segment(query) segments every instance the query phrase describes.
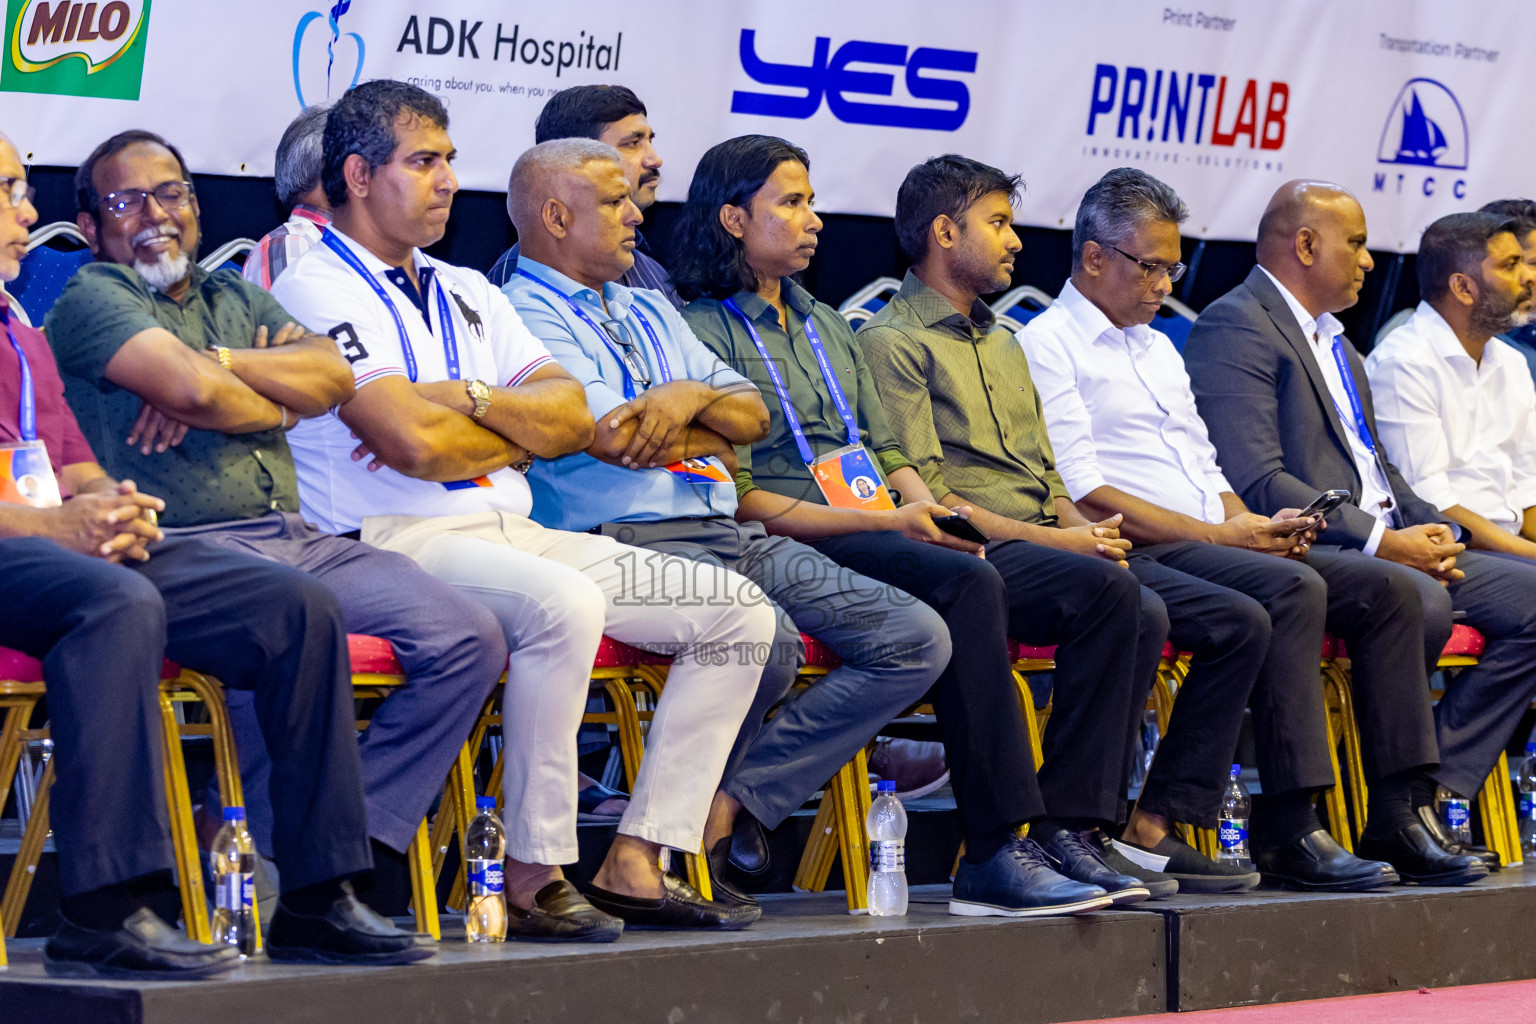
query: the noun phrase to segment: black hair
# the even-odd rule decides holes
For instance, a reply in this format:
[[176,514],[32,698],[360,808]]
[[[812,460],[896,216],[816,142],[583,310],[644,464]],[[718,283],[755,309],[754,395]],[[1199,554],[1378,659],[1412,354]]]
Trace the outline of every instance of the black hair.
[[1492,214],[1514,220],[1517,237],[1523,246],[1531,231],[1536,231],[1536,203],[1528,199],[1505,199],[1489,202],[1480,208],[1479,212]]
[[347,158],[355,152],[366,160],[371,171],[388,162],[397,146],[396,126],[401,117],[419,118],[436,127],[447,128],[449,120],[447,110],[437,98],[419,87],[395,80],[381,79],[365,83],[347,91],[328,114],[322,139],[322,184],[331,209],[342,207],[348,198],[344,169]]
[[1477,211],[1451,214],[1440,218],[1426,228],[1421,238],[1417,259],[1417,272],[1420,294],[1426,300],[1432,302],[1443,298],[1449,291],[1449,278],[1457,272],[1480,278],[1480,265],[1487,256],[1488,243],[1496,234],[1516,232],[1516,219],[1492,213]]
[[1082,251],[1085,243],[1090,240],[1109,245],[1121,244],[1147,222],[1182,224],[1189,215],[1187,205],[1170,186],[1139,168],[1122,167],[1111,170],[1087,190],[1076,214],[1071,241],[1074,271],[1082,269]]
[[809,170],[809,158],[805,151],[783,139],[764,135],[745,135],[725,141],[709,149],[698,162],[675,234],[673,276],[679,294],[687,301],[700,296],[724,299],[740,290],[756,288],[756,277],[746,260],[743,242],[729,234],[719,221],[719,210],[726,205],[746,207],[781,163],[796,160]]
[[598,138],[608,125],[635,114],[646,115],[647,109],[630,88],[620,85],[581,85],[558,91],[546,102],[535,122],[535,144],[566,138]]
[[945,154],[928,160],[910,169],[898,190],[895,215],[895,231],[902,250],[913,264],[920,263],[927,255],[932,223],[940,215],[946,215],[958,222],[969,208],[984,197],[995,192],[1005,192],[1011,204],[1015,203],[1024,184],[1021,176],[1007,174],[996,168],[973,159],[955,154]]
[[101,197],[93,181],[94,168],[103,160],[109,159],[130,146],[141,143],[158,145],[169,151],[177,161],[183,180],[191,181],[191,176],[183,156],[177,148],[160,135],[146,130],[133,129],[118,133],[96,147],[77,170],[74,181],[76,199],[78,211],[90,214],[99,224],[99,205]]

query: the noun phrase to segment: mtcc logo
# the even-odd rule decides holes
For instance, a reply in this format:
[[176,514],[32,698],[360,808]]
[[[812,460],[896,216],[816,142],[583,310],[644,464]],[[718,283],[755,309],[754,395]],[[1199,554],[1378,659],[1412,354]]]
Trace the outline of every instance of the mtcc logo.
[[1459,102],[1446,86],[1432,79],[1414,78],[1403,86],[1384,126],[1378,154],[1378,162],[1418,165],[1465,170],[1468,165],[1468,130]]
[[[342,32],[339,23],[351,6],[352,0],[337,0],[325,14],[310,10],[300,18],[295,31],[292,55],[293,77],[296,94],[301,107],[335,98],[359,82],[365,58],[365,43],[358,32]],[[325,22],[324,31],[309,34],[309,29],[323,18]],[[319,41],[325,39],[324,60],[319,52]],[[306,39],[316,40],[306,47]]]
[[6,42],[4,60],[0,67],[0,90],[75,95],[135,101],[139,96],[150,2],[146,0],[112,0],[93,2],[70,0],[9,0],[6,6]]
[[[970,97],[965,83],[954,78],[930,77],[923,72],[974,73],[977,62],[976,52],[920,47],[909,50],[905,45],[855,40],[846,41],[833,54],[829,37],[816,37],[810,65],[772,63],[761,59],[755,51],[755,29],[742,29],[738,54],[743,69],[756,83],[804,91],[803,95],[734,91],[731,109],[733,113],[804,119],[818,112],[824,95],[832,115],[847,123],[947,131],[957,130],[967,118]],[[915,100],[944,105],[914,105],[886,102],[868,102],[850,97],[894,97],[895,73],[850,69],[851,65],[903,68],[906,93]]]
[[[1464,171],[1469,167],[1469,136],[1466,119],[1458,100],[1445,84],[1427,78],[1412,78],[1402,87],[1386,118],[1378,149],[1378,163]],[[1405,182],[1417,186],[1424,196],[1434,196],[1438,187],[1435,175],[1405,171],[1392,175],[1379,172],[1374,176],[1373,191],[1403,193]],[[1455,198],[1465,198],[1466,180],[1456,176],[1450,185]]]

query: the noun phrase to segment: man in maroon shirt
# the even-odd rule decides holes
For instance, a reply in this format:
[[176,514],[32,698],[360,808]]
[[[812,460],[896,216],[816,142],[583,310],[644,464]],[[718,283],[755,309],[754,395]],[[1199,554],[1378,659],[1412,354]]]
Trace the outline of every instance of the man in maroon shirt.
[[[291,959],[354,963],[404,963],[433,954],[356,900],[346,879],[371,868],[343,618],[335,598],[308,575],[192,537],[164,538],[155,521],[164,503],[110,477],[99,467],[68,406],[50,348],[39,333],[21,323],[0,290],[0,446],[43,446],[64,500],[51,508],[0,501],[0,644],[42,659],[56,760],[52,818],[61,879],[61,924],[44,949],[48,971],[65,975],[187,979],[222,972],[240,963],[233,947],[203,945],[178,933],[148,909],[155,897],[172,889],[173,858],[164,804],[157,688],[163,656],[215,674],[228,687],[251,690],[277,776],[285,781],[272,792]],[[0,283],[16,278],[36,212],[18,153],[0,134]]]

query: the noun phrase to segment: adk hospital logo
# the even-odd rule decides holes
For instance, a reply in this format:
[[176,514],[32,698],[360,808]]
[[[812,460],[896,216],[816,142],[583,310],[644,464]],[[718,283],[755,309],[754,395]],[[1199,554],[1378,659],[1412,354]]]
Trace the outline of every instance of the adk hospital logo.
[[[352,0],[338,0],[323,14],[319,11],[307,11],[299,20],[294,35],[292,55],[293,83],[300,107],[337,98],[359,81],[367,51],[362,36],[356,32],[342,32],[340,21],[352,6]],[[318,47],[324,39],[323,59]]]
[[133,101],[139,99],[151,0],[7,0],[4,55],[0,62],[0,91],[57,94]]
[[1448,187],[1457,199],[1465,198],[1466,180],[1462,175],[1432,173],[1436,168],[1445,171],[1466,171],[1469,165],[1469,134],[1466,120],[1459,102],[1447,86],[1430,78],[1412,78],[1402,87],[1386,118],[1378,148],[1377,163],[1404,167],[1398,171],[1377,171],[1374,176],[1372,192],[1400,194],[1410,190],[1432,197],[1442,187]]

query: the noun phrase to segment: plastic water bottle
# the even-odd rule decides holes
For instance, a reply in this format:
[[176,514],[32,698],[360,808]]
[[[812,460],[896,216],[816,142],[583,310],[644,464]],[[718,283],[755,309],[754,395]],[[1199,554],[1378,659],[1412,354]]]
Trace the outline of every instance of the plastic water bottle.
[[245,823],[245,810],[241,807],[226,807],[223,814],[224,822],[214,841],[211,856],[212,873],[215,883],[215,907],[212,928],[214,941],[235,947],[244,959],[256,952],[256,921],[254,875],[256,856],[254,843]]
[[878,782],[878,795],[872,804],[866,820],[866,827],[870,851],[870,871],[867,894],[868,913],[872,916],[905,916],[908,908],[908,886],[905,874],[904,843],[908,825],[906,811],[895,795],[896,783],[890,779]]
[[1453,793],[1443,786],[1437,789],[1436,800],[1441,819],[1453,839],[1464,846],[1470,846],[1472,841],[1470,817],[1470,799]]
[[1217,862],[1246,866],[1250,865],[1248,834],[1251,800],[1250,795],[1240,777],[1242,767],[1238,764],[1232,764],[1230,770],[1230,781],[1223,796],[1218,823],[1219,848]]
[[476,800],[478,813],[467,829],[465,842],[466,846],[468,901],[466,912],[466,935],[469,942],[502,942],[506,938],[507,914],[504,891],[504,861],[506,850],[505,827],[495,812],[495,797],[480,797]]
[[1520,834],[1523,857],[1526,863],[1536,863],[1536,743],[1526,743],[1526,756],[1520,766],[1518,776],[1518,786],[1520,794],[1519,809]]

